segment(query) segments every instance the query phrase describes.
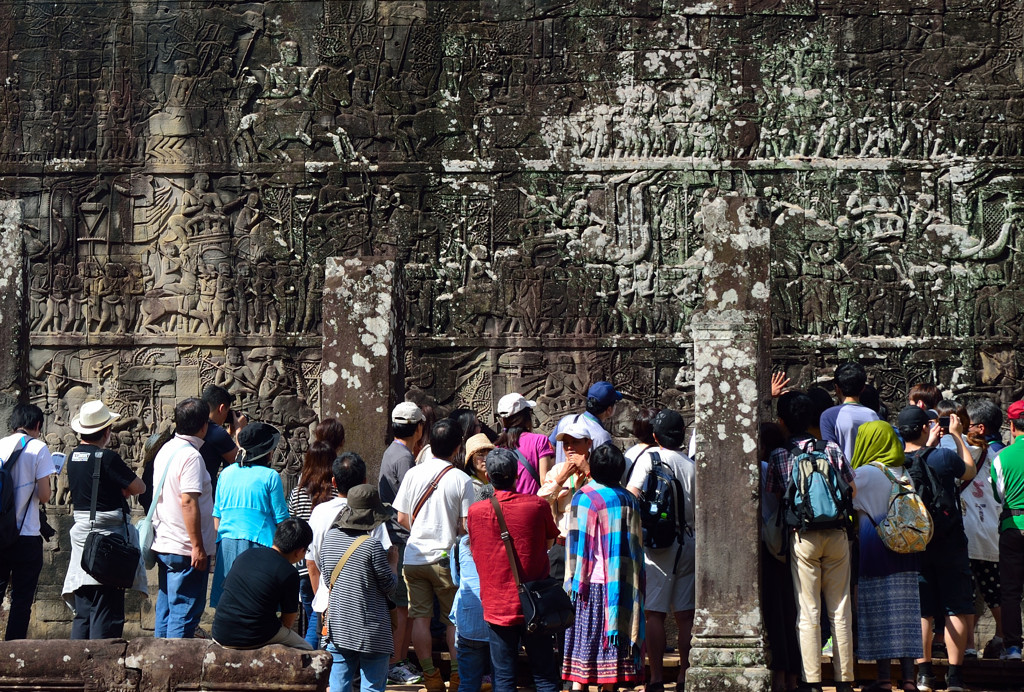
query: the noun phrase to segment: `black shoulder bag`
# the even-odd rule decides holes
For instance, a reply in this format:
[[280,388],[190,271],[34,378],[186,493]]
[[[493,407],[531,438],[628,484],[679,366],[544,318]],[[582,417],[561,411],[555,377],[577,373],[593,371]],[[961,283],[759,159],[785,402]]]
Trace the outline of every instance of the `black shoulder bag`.
[[521,583],[515,550],[500,505],[495,498],[489,498],[495,511],[510,564],[513,577],[519,596],[524,616],[525,630],[531,634],[559,634],[574,623],[575,607],[559,580],[550,577],[526,583]]
[[128,538],[127,520],[123,525],[125,535],[99,532],[95,528],[102,450],[94,453],[95,460],[92,478],[92,486],[90,508],[90,532],[85,541],[81,563],[83,570],[103,585],[127,589],[133,585],[141,556],[139,548],[131,544]]

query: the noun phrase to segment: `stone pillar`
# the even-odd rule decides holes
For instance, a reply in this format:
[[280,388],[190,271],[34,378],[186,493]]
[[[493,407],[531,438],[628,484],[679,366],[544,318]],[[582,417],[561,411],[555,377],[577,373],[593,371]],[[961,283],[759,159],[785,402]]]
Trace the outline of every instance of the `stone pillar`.
[[327,258],[323,304],[322,417],[339,417],[346,429],[346,449],[360,454],[368,465],[368,481],[376,482],[381,457],[388,442],[390,411],[404,393],[403,341],[400,328],[401,300],[400,283],[394,260],[379,257]]
[[692,258],[702,266],[705,301],[704,310],[694,316],[693,327],[696,394],[695,398],[698,465],[696,476],[696,610],[687,691],[754,690],[767,692],[770,688],[761,605],[760,566],[758,428],[765,415],[760,404],[769,387],[769,228],[756,199],[730,195],[706,201],[702,213],[706,245]]
[[26,272],[27,266],[21,226],[21,203],[17,200],[0,200],[0,334],[3,334],[0,359],[0,424],[4,429],[15,404],[26,396],[28,341],[29,334]]

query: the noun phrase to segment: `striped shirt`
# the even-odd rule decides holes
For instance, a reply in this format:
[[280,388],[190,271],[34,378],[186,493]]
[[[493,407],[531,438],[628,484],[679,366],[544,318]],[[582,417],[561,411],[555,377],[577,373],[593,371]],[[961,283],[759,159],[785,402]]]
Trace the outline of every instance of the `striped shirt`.
[[[397,586],[397,578],[389,565],[385,551],[379,540],[371,536],[356,549],[345,564],[330,592],[328,604],[328,639],[335,647],[370,654],[392,654],[394,646],[389,614],[387,597],[393,594]],[[325,536],[319,552],[317,563],[325,582],[329,580],[338,562],[352,544],[361,534],[357,532],[331,528]]]
[[[288,510],[291,517],[303,519],[308,522],[311,516],[314,506],[311,498],[308,492],[304,487],[296,486],[292,490],[289,496],[288,503]],[[301,577],[308,577],[308,570],[304,559],[294,563]],[[337,497],[336,490],[332,496]]]

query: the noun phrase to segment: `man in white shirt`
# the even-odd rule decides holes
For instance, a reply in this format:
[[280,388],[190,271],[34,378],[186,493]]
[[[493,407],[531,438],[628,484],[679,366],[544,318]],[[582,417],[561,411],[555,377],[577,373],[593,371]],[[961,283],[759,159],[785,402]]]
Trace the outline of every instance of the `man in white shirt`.
[[679,519],[679,536],[671,546],[655,549],[645,546],[645,561],[647,580],[645,610],[651,679],[647,686],[653,692],[663,688],[663,659],[666,643],[665,621],[668,612],[674,613],[679,633],[680,668],[676,682],[680,689],[684,686],[695,608],[695,544],[693,531],[694,523],[694,488],[695,466],[692,460],[680,451],[686,441],[683,418],[676,412],[668,409],[658,412],[652,421],[653,434],[658,447],[644,450],[628,473],[627,489],[644,503],[643,492],[656,459],[666,465],[679,484],[676,488],[683,492],[678,499],[682,515]]
[[31,404],[19,404],[14,409],[10,418],[12,434],[0,440],[0,461],[5,465],[13,460],[14,464],[10,469],[14,492],[14,510],[18,533],[14,543],[0,551],[0,595],[5,594],[9,582],[11,586],[11,601],[5,640],[26,639],[32,603],[43,563],[43,554],[38,503],[48,501],[51,495],[50,476],[56,472],[49,449],[39,438],[43,422],[43,413],[39,407]]
[[207,431],[210,407],[199,398],[189,398],[177,404],[175,411],[176,435],[159,450],[154,463],[154,501],[157,505],[154,516],[155,535],[152,549],[156,553],[160,587],[156,607],[154,636],[158,638],[192,638],[206,605],[206,596],[211,564],[216,552],[216,530],[213,519],[213,493],[211,478],[199,450]]
[[[352,488],[366,483],[366,466],[364,461],[357,453],[347,452],[336,458],[332,466],[332,482],[339,496],[318,505],[313,509],[308,522],[314,536],[305,553],[305,560],[314,592],[312,606],[314,611],[321,614],[321,623],[326,622],[326,612],[328,608],[329,590],[326,582],[331,576],[321,574],[319,568],[319,554],[324,538],[343,507],[347,506],[347,495]],[[386,551],[390,551],[393,546],[385,524],[371,531],[371,536],[379,540]]]
[[457,588],[454,584],[449,566],[448,552],[460,534],[465,533],[465,518],[474,499],[473,485],[469,476],[452,466],[451,461],[459,453],[462,443],[462,429],[453,419],[443,419],[435,423],[429,435],[433,456],[407,472],[394,503],[399,523],[410,531],[404,557],[403,575],[407,586],[413,645],[424,673],[424,685],[428,692],[444,692],[444,684],[432,661],[430,623],[433,612],[433,599],[436,594],[440,605],[441,618],[447,627],[447,640],[452,662],[451,689],[457,689],[459,684],[454,629],[449,617]]

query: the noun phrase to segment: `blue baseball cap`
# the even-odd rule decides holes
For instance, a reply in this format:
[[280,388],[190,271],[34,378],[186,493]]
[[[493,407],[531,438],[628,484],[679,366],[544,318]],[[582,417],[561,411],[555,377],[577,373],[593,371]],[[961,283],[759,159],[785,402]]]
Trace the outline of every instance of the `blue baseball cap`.
[[597,381],[589,389],[587,394],[588,398],[595,398],[599,404],[607,407],[612,405],[623,398],[622,393],[615,390],[614,386],[609,382],[605,381]]

